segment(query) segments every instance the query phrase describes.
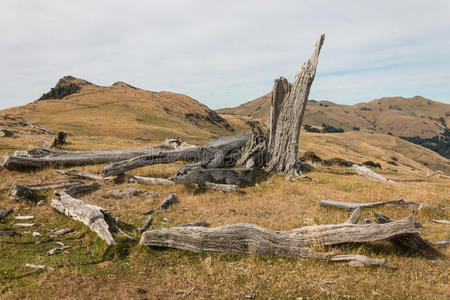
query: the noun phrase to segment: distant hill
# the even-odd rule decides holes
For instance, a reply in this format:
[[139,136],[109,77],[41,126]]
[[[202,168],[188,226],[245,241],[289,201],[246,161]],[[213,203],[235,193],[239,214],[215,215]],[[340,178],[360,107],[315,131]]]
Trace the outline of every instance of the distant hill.
[[[399,137],[414,138],[409,140],[430,148],[448,157],[448,148],[444,142],[437,150],[436,141],[443,141],[447,138],[446,129],[450,123],[450,105],[417,96],[412,98],[394,97],[389,97],[373,100],[367,103],[360,103],[352,106],[336,104],[330,101],[320,101],[310,100],[305,113],[304,125],[309,125],[313,128],[321,129],[324,124],[337,128],[341,128],[345,131],[357,130],[366,131],[373,131]],[[234,108],[221,109],[216,112],[223,114],[246,116],[262,120],[266,120],[269,114],[271,97],[271,92],[263,96]]]
[[87,81],[70,76],[65,76],[59,80],[56,86],[37,100],[29,104],[0,111],[0,115],[9,115],[19,117],[55,131],[63,130],[80,135],[103,136],[108,135],[127,138],[132,138],[136,136],[158,140],[162,140],[167,137],[181,137],[191,141],[208,139],[213,135],[230,135],[233,131],[232,126],[214,111],[192,98],[185,95],[169,92],[153,92],[137,88],[119,81],[111,86],[98,86]]

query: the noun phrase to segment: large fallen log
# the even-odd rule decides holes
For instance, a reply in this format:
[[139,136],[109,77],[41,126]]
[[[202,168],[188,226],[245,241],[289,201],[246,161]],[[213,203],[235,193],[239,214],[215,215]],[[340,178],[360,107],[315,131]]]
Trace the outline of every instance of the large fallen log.
[[105,221],[106,210],[100,207],[94,205],[88,204],[81,200],[72,197],[64,192],[59,193],[59,200],[53,198],[51,205],[55,210],[73,219],[81,222],[85,224],[109,245],[117,244],[116,243],[109,229],[109,225]]
[[224,167],[228,165],[233,165],[237,158],[235,153],[240,151],[240,148],[244,146],[248,139],[249,135],[247,134],[241,134],[232,136],[216,138],[204,146],[189,147],[178,150],[153,152],[130,159],[110,164],[103,169],[103,176],[106,177],[121,174],[133,169],[159,164],[168,164],[178,161],[197,162],[201,162],[203,167]]
[[165,144],[144,149],[122,150],[109,150],[87,151],[75,151],[53,150],[40,148],[36,148],[28,151],[17,151],[12,155],[4,156],[0,161],[0,166],[1,166],[10,170],[17,170],[35,168],[40,168],[52,166],[70,166],[105,163],[120,161],[143,155],[147,155],[156,154],[162,151],[176,150],[175,146]]
[[352,242],[368,242],[388,239],[404,234],[413,234],[417,232],[413,222],[409,217],[394,222],[383,224],[340,224],[309,226],[288,231],[274,231],[251,224],[241,224],[227,225],[214,228],[194,227],[180,227],[166,228],[148,231],[142,234],[140,244],[155,247],[169,247],[197,252],[204,251],[224,252],[236,254],[247,253],[254,253],[260,255],[277,255],[301,257],[329,257],[330,253],[320,253],[312,251],[310,247],[330,245]]
[[394,181],[376,173],[372,171],[368,168],[366,166],[354,164],[352,167],[352,168],[358,175],[372,179],[377,181],[389,183],[393,184],[397,184],[398,183]]
[[241,169],[237,168],[231,169],[220,169],[216,168],[212,169],[200,168],[199,169],[191,170],[183,174],[179,174],[171,179],[177,184],[188,184],[193,183],[200,184],[204,184],[207,182],[223,184],[228,184],[241,186],[242,185],[249,184],[253,183],[255,175],[255,171],[253,168],[249,169]]
[[363,203],[353,202],[335,201],[331,200],[319,200],[319,205],[323,207],[330,207],[341,208],[346,210],[351,211],[357,208],[374,208],[386,205],[390,205],[409,206],[415,209],[419,209],[424,207],[435,210],[440,210],[440,208],[436,206],[432,206],[422,203],[418,203],[407,200],[408,199],[401,199],[388,201],[378,202]]

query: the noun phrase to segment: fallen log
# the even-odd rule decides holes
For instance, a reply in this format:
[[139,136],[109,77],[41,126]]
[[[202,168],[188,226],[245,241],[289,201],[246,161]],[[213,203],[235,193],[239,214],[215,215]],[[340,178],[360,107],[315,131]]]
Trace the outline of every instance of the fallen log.
[[178,201],[176,194],[172,193],[170,193],[162,202],[157,208],[150,210],[144,213],[146,215],[151,214],[158,210],[166,210],[171,206]]
[[2,209],[4,210],[0,210],[0,221],[8,216],[9,214],[13,212],[13,209]]
[[182,224],[183,225],[178,225],[178,227],[205,227],[206,225],[206,221],[204,220],[200,220],[200,221],[192,223]]
[[28,187],[23,185],[15,184],[13,184],[8,191],[8,194],[11,200],[19,201],[22,200],[28,201],[32,201],[36,200],[37,196],[36,192]]
[[[427,241],[421,238],[417,232],[413,233],[409,232],[410,233],[405,233],[400,235],[389,238],[389,241],[401,248],[406,250],[421,251],[425,250],[429,250],[433,251],[431,244]],[[375,219],[378,224],[391,224],[392,222],[388,217],[375,213],[374,214]],[[416,227],[415,223],[411,223],[415,226]]]
[[94,164],[109,163],[128,159],[147,154],[155,154],[164,151],[174,150],[174,147],[166,145],[161,145],[144,149],[120,150],[79,151],[64,151],[64,150],[36,148],[28,151],[17,151],[12,155],[4,156],[0,161],[0,166],[10,170],[17,170],[35,168],[42,168],[52,166],[70,166]]
[[233,165],[237,158],[233,156],[236,151],[239,151],[242,146],[244,146],[248,139],[248,134],[233,135],[235,136],[221,137],[213,140],[203,146],[197,146],[168,151],[153,151],[137,157],[109,164],[103,170],[103,176],[106,177],[121,174],[133,169],[159,164],[169,164],[177,161],[200,162],[206,167],[223,167],[229,164]]
[[370,170],[370,169],[363,165],[354,164],[352,167],[352,168],[358,175],[372,179],[377,181],[395,184],[397,184],[398,183],[394,181],[376,173]]
[[331,256],[330,261],[335,262],[347,262],[349,265],[354,266],[379,265],[380,266],[390,266],[385,258],[381,259],[370,258],[366,256],[362,255],[336,255],[332,257]]
[[51,237],[56,237],[64,235],[75,231],[74,228],[65,228],[54,232],[48,235]]
[[33,223],[16,223],[14,224],[13,225],[13,226],[20,227],[32,227],[36,225]]
[[35,129],[42,131],[45,134],[54,135],[57,133],[48,130],[44,128],[39,126],[32,123],[27,123],[28,126]]
[[441,248],[445,248],[449,246],[450,245],[450,241],[448,238],[447,240],[432,242],[428,242],[433,246],[439,247]]
[[424,207],[435,210],[440,210],[440,208],[435,206],[431,206],[423,203],[418,203],[407,200],[408,199],[401,199],[388,201],[378,202],[365,203],[351,202],[338,201],[328,200],[319,200],[319,205],[323,207],[330,207],[341,208],[346,210],[351,211],[357,208],[374,208],[386,205],[390,205],[409,206],[415,209],[419,209]]
[[349,219],[348,219],[346,223],[351,224],[357,224],[359,220],[361,215],[360,213],[360,209],[359,207],[355,209],[352,213]]
[[79,186],[80,185],[84,183],[80,181],[71,181],[69,182],[64,182],[53,184],[47,184],[31,186],[27,186],[32,190],[37,191],[42,190],[55,189]]
[[433,220],[434,223],[445,224],[450,224],[450,221],[448,220]]
[[55,270],[53,269],[55,268],[44,265],[27,264],[25,266],[30,268],[37,269],[48,270],[50,271]]
[[166,185],[171,185],[175,184],[173,180],[162,178],[142,177],[143,176],[129,175],[127,174],[126,176],[131,180],[136,182],[140,184],[148,184],[159,185],[157,184]]
[[42,255],[45,256],[52,256],[59,252],[64,250],[70,248],[69,246],[61,245],[57,247],[56,247],[52,249],[51,249]]
[[199,168],[182,174],[178,173],[175,177],[172,178],[176,184],[191,184],[189,183],[203,184],[206,182],[228,184],[239,185],[252,184],[254,180],[255,174],[255,169],[240,169],[236,168],[232,169],[220,169],[216,168],[212,169]]
[[99,189],[102,186],[98,183],[96,182],[93,182],[93,183],[85,185],[81,185],[73,186],[68,189],[64,192],[67,192],[65,193],[71,196],[75,196],[81,194],[85,194],[90,193]]
[[138,232],[143,233],[141,232],[145,232],[150,226],[153,220],[153,216],[149,216],[149,217],[146,221],[141,228],[138,229]]
[[78,172],[72,169],[71,170],[65,171],[59,170],[55,170],[56,174],[57,173],[71,177],[82,179],[95,180],[102,181],[103,179],[103,177],[99,176],[86,172]]
[[208,182],[205,182],[203,186],[209,189],[212,189],[223,192],[231,192],[236,191],[237,186],[233,184],[220,184]]
[[17,232],[13,231],[0,231],[0,236],[7,236],[12,237],[17,236],[21,236],[21,234]]
[[18,220],[32,220],[36,217],[32,216],[16,216],[15,219]]
[[109,245],[117,244],[109,230],[109,227],[105,220],[106,210],[100,207],[94,205],[88,204],[81,200],[72,197],[64,192],[59,194],[59,200],[53,198],[51,205],[55,210],[73,219],[81,222],[85,224]]
[[241,224],[227,225],[214,228],[194,227],[180,227],[166,228],[148,231],[142,234],[140,244],[155,247],[169,247],[197,252],[204,251],[224,252],[233,254],[252,253],[260,255],[277,255],[301,257],[313,257],[325,258],[329,257],[331,253],[323,253],[315,252],[309,247],[331,245],[352,242],[368,242],[388,239],[402,234],[418,232],[410,218],[405,218],[394,222],[383,224],[340,224],[309,226],[288,231],[274,231],[251,224]]

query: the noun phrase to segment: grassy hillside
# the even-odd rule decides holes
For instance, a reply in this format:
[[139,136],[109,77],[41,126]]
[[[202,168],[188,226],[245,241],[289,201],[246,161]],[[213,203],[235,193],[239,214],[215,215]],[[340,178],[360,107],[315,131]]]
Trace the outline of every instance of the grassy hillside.
[[185,95],[168,92],[152,92],[136,88],[121,82],[116,83],[111,86],[100,86],[68,76],[61,79],[56,86],[39,100],[24,106],[16,107],[0,111],[0,116],[8,115],[25,119],[53,131],[65,130],[75,135],[102,136],[115,136],[125,138],[132,138],[140,136],[154,140],[162,140],[167,137],[181,137],[191,142],[210,139],[211,135],[224,135],[231,134],[233,130],[229,124],[212,110],[192,98]]
[[[445,129],[450,123],[450,105],[417,96],[412,98],[392,97],[388,97],[375,100],[365,103],[351,106],[335,104],[329,101],[316,101],[312,100],[308,102],[304,123],[316,126],[320,126],[324,123],[347,130],[351,130],[355,127],[359,127],[362,130],[369,130],[401,137],[399,136],[430,138],[437,135],[439,136],[443,134]],[[242,115],[258,119],[266,120],[269,114],[271,97],[270,93],[234,108],[221,109],[217,111],[222,114]]]

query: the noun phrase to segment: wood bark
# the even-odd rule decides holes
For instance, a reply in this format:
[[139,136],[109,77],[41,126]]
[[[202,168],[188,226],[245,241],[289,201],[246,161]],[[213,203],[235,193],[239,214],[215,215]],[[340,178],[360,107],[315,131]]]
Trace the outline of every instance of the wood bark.
[[352,168],[358,175],[372,179],[378,181],[388,183],[396,184],[398,183],[394,181],[376,173],[372,171],[368,168],[366,166],[354,164],[352,167]]
[[106,177],[120,174],[133,169],[159,164],[169,164],[177,161],[200,162],[203,167],[213,168],[224,167],[233,165],[237,159],[236,152],[240,153],[240,148],[246,144],[249,134],[239,134],[239,135],[217,138],[211,141],[207,144],[203,146],[189,147],[178,150],[166,151],[159,151],[136,157],[131,159],[109,164],[103,170],[103,176]]
[[4,128],[1,128],[0,131],[0,136],[5,137],[10,137],[14,135],[13,132],[10,131]]
[[1,210],[0,211],[0,221],[7,217],[9,214],[13,212],[13,209],[3,209]]
[[101,181],[103,180],[103,177],[93,174],[86,172],[78,172],[72,169],[71,170],[65,171],[59,170],[55,170],[56,173],[64,175],[71,177],[82,179],[92,180]]
[[165,151],[175,150],[174,146],[168,145],[158,145],[160,146],[150,147],[145,149],[123,150],[109,150],[87,151],[64,151],[64,150],[36,148],[28,151],[17,151],[12,155],[8,155],[3,157],[0,162],[0,166],[1,166],[10,170],[20,170],[34,168],[42,168],[52,166],[73,166],[80,165],[97,164],[115,162],[125,160],[144,155],[150,155]]
[[268,124],[269,129],[268,152],[268,161],[265,167],[265,171],[274,171],[285,174],[288,178],[299,173],[298,150],[300,129],[302,124],[304,114],[306,107],[311,86],[313,82],[318,64],[318,60],[321,48],[324,41],[325,35],[322,35],[316,43],[313,55],[302,66],[295,76],[292,84],[287,81],[283,76],[274,81],[270,114]]
[[348,219],[346,223],[351,224],[357,224],[359,220],[361,215],[360,213],[360,209],[359,207],[355,209],[352,213],[349,219]]
[[80,181],[71,181],[69,182],[64,182],[52,184],[44,184],[40,185],[30,186],[29,187],[31,190],[36,191],[52,189],[66,188],[75,187],[80,185],[84,183]]
[[216,168],[212,169],[201,168],[197,169],[188,171],[184,174],[179,174],[171,179],[177,184],[191,184],[189,183],[203,184],[207,182],[225,184],[231,184],[240,186],[242,185],[251,184],[254,182],[255,172],[254,168],[248,169],[240,169],[236,168],[230,169],[220,169]]
[[367,224],[363,225],[353,224],[340,224],[309,226],[289,231],[274,231],[251,224],[241,224],[227,225],[214,228],[194,227],[177,227],[153,230],[144,232],[139,243],[148,246],[177,248],[196,252],[205,251],[223,252],[236,254],[245,253],[254,253],[260,255],[277,255],[303,257],[315,256],[324,258],[329,257],[330,253],[319,253],[312,251],[310,247],[330,245],[352,242],[368,242],[388,239],[402,234],[418,232],[413,223],[408,217],[394,222],[383,224]]
[[55,210],[73,219],[81,222],[86,225],[109,245],[117,244],[109,230],[109,227],[105,220],[106,210],[100,207],[86,203],[83,201],[72,197],[66,193],[62,192],[59,197],[59,200],[53,198],[51,205]]
[[35,191],[26,186],[17,184],[13,184],[10,188],[8,192],[9,197],[13,200],[17,201],[24,200],[29,201],[33,201],[36,199],[37,195]]
[[150,226],[153,220],[153,216],[149,216],[148,218],[141,228],[138,229],[138,232],[142,233],[146,231]]
[[401,199],[388,201],[378,202],[367,203],[347,202],[342,201],[324,200],[319,200],[319,205],[323,207],[330,207],[341,208],[346,210],[351,211],[357,208],[374,208],[386,205],[390,205],[409,206],[415,209],[419,209],[424,207],[435,210],[440,210],[440,208],[435,206],[431,206],[426,204],[413,202],[403,198]]
[[434,223],[445,224],[450,224],[450,221],[448,220],[433,220]]

